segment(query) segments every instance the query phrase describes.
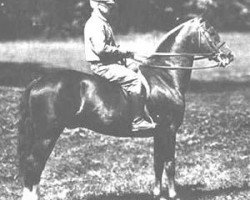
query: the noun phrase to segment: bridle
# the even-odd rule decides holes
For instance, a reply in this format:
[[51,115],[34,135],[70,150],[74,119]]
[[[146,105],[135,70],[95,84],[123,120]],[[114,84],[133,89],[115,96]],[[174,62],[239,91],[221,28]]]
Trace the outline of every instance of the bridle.
[[[156,56],[171,57],[175,57],[182,56],[187,57],[191,56],[194,57],[194,60],[198,60],[207,59],[211,60],[215,58],[221,53],[220,49],[225,45],[225,42],[221,42],[217,44],[208,37],[207,34],[210,34],[210,28],[208,29],[205,28],[205,22],[204,22],[198,26],[198,37],[199,47],[201,43],[201,37],[203,36],[206,40],[210,47],[214,51],[211,53],[172,53],[160,52],[156,52],[150,55],[149,57],[147,56],[136,54],[137,56],[141,57],[145,60],[150,60],[151,57]],[[216,64],[214,65],[202,67],[182,67],[176,66],[168,61],[165,61],[166,65],[163,66],[157,65],[150,66],[148,67],[161,68],[173,70],[181,69],[188,70],[192,70],[209,69],[214,68],[221,67],[221,63]],[[145,62],[141,60],[133,58],[133,60],[142,64],[145,64]]]
[[211,34],[210,30],[213,28],[211,27],[207,29],[203,27],[205,27],[205,22],[204,22],[198,27],[199,41],[199,48],[200,46],[201,37],[204,36],[209,45],[211,49],[214,49],[212,50],[214,51],[203,58],[214,59],[212,58],[218,54],[220,54],[220,50],[225,44],[225,42],[220,42],[217,44],[210,39],[211,38],[207,36],[207,32],[209,34]]

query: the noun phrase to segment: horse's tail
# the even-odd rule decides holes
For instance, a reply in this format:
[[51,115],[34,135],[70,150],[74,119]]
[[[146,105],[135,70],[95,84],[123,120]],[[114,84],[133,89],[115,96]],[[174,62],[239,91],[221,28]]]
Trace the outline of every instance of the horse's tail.
[[20,112],[20,118],[18,128],[18,149],[17,149],[19,161],[19,175],[22,174],[23,168],[24,167],[21,158],[25,155],[27,151],[31,146],[34,137],[33,133],[33,123],[31,117],[31,112],[29,103],[31,90],[32,90],[37,83],[41,80],[41,76],[40,78],[33,80],[26,88],[22,96],[19,108]]

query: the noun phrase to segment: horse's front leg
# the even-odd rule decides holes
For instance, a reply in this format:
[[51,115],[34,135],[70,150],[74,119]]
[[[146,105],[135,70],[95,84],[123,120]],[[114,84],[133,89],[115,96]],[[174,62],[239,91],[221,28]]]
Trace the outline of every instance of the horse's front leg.
[[161,195],[162,187],[162,178],[164,167],[164,157],[162,153],[163,149],[165,148],[163,142],[161,141],[162,139],[162,135],[159,130],[159,128],[157,128],[155,133],[154,140],[154,162],[155,180],[155,184],[154,188],[153,193],[155,197],[159,197]]
[[162,127],[163,128],[158,128],[154,138],[154,157],[155,179],[155,186],[153,192],[156,197],[157,197],[161,196],[162,192],[162,178],[164,167],[165,166],[168,182],[169,197],[172,198],[176,198],[175,179],[174,181],[175,175],[175,141],[176,135],[175,137],[175,132],[170,130],[170,128]]
[[176,137],[176,130],[170,128],[168,133],[167,134],[167,143],[168,141],[167,145],[166,143],[168,151],[164,153],[166,153],[165,161],[166,161],[165,169],[167,177],[168,185],[169,198],[175,198],[177,195],[175,185],[175,155]]

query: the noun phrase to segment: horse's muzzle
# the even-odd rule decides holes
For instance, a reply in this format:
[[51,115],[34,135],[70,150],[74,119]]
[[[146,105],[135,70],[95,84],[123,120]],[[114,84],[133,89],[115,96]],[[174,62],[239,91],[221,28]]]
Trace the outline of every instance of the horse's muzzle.
[[232,52],[229,48],[225,47],[224,47],[220,49],[218,54],[216,55],[216,59],[215,59],[219,64],[220,67],[226,67],[234,60],[234,56]]

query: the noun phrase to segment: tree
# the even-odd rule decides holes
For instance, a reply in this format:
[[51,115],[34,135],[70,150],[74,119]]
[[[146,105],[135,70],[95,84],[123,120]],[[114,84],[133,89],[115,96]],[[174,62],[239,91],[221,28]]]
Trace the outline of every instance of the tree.
[[[250,27],[250,0],[236,0],[232,1],[224,0],[117,0],[118,6],[112,22],[116,32],[125,33],[130,31],[143,32],[159,30],[160,31],[166,31],[175,26],[178,19],[186,20],[188,18],[201,15],[210,21],[213,25],[222,30],[248,30]],[[38,37],[52,38],[77,37],[82,36],[84,24],[90,15],[91,11],[89,0],[0,0],[0,39],[8,39]]]

